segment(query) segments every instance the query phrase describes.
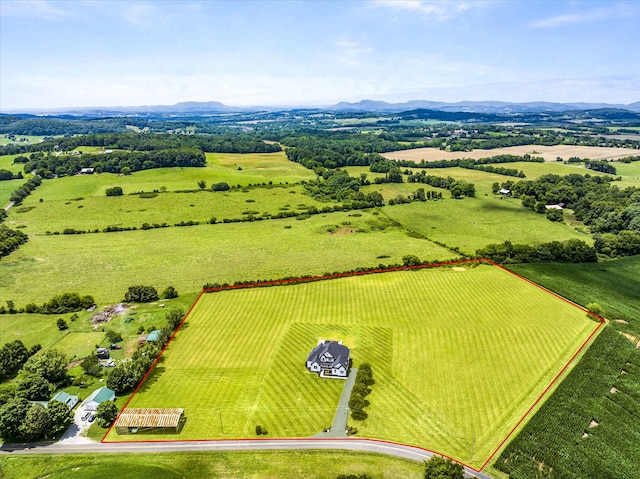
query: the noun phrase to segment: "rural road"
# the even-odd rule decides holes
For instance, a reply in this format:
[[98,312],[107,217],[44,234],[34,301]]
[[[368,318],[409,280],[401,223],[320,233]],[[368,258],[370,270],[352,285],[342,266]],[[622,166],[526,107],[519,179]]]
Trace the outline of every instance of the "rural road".
[[[131,452],[147,453],[197,451],[250,451],[277,450],[344,450],[368,452],[390,455],[421,462],[429,459],[433,454],[423,449],[409,446],[364,439],[264,439],[262,440],[233,440],[156,442],[113,443],[73,444],[66,445],[56,444],[5,444],[0,447],[0,455],[5,454],[49,454],[106,453]],[[465,468],[465,476],[469,478],[492,479],[488,475]]]

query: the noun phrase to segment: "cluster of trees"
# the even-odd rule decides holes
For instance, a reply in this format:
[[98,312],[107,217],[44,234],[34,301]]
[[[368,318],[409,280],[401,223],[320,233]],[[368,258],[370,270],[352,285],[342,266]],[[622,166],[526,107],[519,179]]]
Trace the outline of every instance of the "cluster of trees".
[[139,285],[129,286],[127,293],[126,291],[123,301],[127,303],[143,303],[155,301],[161,298],[164,299],[172,299],[178,297],[178,291],[171,285],[164,289],[161,295],[159,295],[157,290],[152,286]]
[[21,340],[17,340],[4,344],[0,350],[0,382],[14,377],[30,357],[41,349],[41,345],[36,345],[28,350]]
[[406,196],[400,195],[400,194],[395,197],[388,200],[388,205],[402,204],[409,203],[415,201],[420,201],[424,202],[430,200],[442,199],[443,196],[441,192],[430,190],[425,192],[424,188],[418,188],[414,193]]
[[6,440],[33,440],[45,437],[53,437],[68,427],[74,419],[66,404],[56,401],[50,401],[46,408],[40,403],[33,404],[29,401],[47,401],[55,389],[68,383],[69,379],[66,368],[68,362],[66,356],[59,351],[53,349],[34,354],[40,349],[38,344],[29,350],[20,342],[12,342],[2,348],[2,354],[12,355],[11,360],[16,362],[11,364],[10,375],[15,375],[16,364],[23,364],[16,380],[6,385],[0,400],[3,404],[0,408],[0,436]]
[[586,168],[596,171],[615,175],[617,171],[615,167],[606,161],[598,160],[593,160],[585,159],[584,162]]
[[424,479],[465,479],[464,471],[464,467],[460,464],[440,456],[434,454],[428,461],[425,461],[425,468]]
[[16,174],[8,170],[4,169],[0,169],[0,181],[10,180],[15,179],[23,179],[23,175],[21,171]]
[[127,303],[134,303],[132,302],[142,303],[155,301],[159,299],[158,291],[152,286],[139,285],[129,286],[127,293],[125,293],[123,301]]
[[555,241],[541,244],[534,246],[522,244],[513,244],[509,241],[499,244],[490,244],[476,251],[477,256],[490,259],[497,263],[525,263],[548,262],[576,263],[597,262],[596,248],[590,246],[582,240],[574,239],[563,241]]
[[595,234],[595,247],[597,252],[610,256],[632,255],[640,253],[640,187],[617,188],[609,177],[573,174],[568,176],[544,175],[534,180],[502,183],[502,187],[509,189],[514,197],[520,198],[522,205],[540,213],[546,213],[550,219],[556,219],[544,205],[564,203],[565,207],[572,209],[576,218],[590,227],[591,232]]
[[[23,244],[28,240],[28,236],[24,233],[18,230],[13,230],[5,225],[0,224],[0,258],[7,255],[18,248],[19,246]],[[0,211],[5,212],[1,208]],[[3,219],[3,214],[0,219]]]
[[374,383],[371,367],[369,363],[361,363],[357,371],[355,381],[348,404],[351,411],[351,417],[355,420],[365,420],[368,416],[364,409],[369,403],[365,398],[372,390],[368,387]]
[[170,148],[162,150],[142,151],[117,151],[96,155],[53,155],[33,154],[30,159],[24,166],[24,172],[35,171],[36,175],[46,178],[76,175],[84,168],[93,168],[96,173],[106,172],[120,174],[128,174],[132,172],[157,168],[176,167],[202,167],[206,165],[206,157],[202,150],[195,148]]
[[471,197],[475,197],[475,185],[464,180],[456,180],[450,176],[446,178],[433,175],[427,175],[424,170],[420,172],[421,173],[409,175],[407,179],[409,183],[416,183],[427,184],[433,187],[443,188],[449,190],[453,198],[461,198],[462,196]]
[[45,438],[54,438],[69,427],[73,421],[73,416],[67,405],[59,401],[49,401],[46,408],[40,403],[32,403],[28,400],[17,396],[0,407],[0,436],[7,441],[30,441]]
[[10,201],[17,205],[21,204],[24,199],[31,194],[31,192],[41,185],[42,180],[38,176],[27,179],[28,180],[14,191],[10,197]]
[[359,179],[349,176],[346,171],[339,169],[323,169],[318,171],[319,175],[317,180],[308,181],[303,183],[304,187],[313,198],[323,201],[340,201],[344,202],[353,200],[358,192],[360,187],[367,184],[366,175]]
[[121,362],[112,370],[107,379],[107,387],[115,391],[119,394],[133,390],[142,379],[154,362],[168,341],[174,331],[180,324],[184,316],[184,312],[180,309],[172,309],[166,313],[167,327],[161,329],[158,340],[152,343],[148,343],[136,350],[130,360]]
[[54,296],[48,301],[39,306],[34,303],[28,303],[23,310],[18,310],[18,312],[47,314],[61,314],[80,311],[84,309],[87,309],[95,305],[95,301],[93,297],[89,295],[80,296],[78,293],[62,293],[64,294]]
[[378,153],[425,146],[423,143],[403,143],[386,139],[384,135],[369,135],[338,132],[326,133],[314,132],[314,135],[304,135],[288,136],[281,139],[282,143],[288,146],[286,150],[287,158],[291,161],[299,163],[308,168],[314,170],[319,167],[331,169],[347,166],[367,166],[382,158]]

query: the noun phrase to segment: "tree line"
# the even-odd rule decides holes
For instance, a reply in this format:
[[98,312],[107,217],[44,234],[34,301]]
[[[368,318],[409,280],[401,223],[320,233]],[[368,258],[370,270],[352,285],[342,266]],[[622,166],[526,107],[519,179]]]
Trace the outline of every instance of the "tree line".
[[0,225],[0,258],[9,254],[23,244],[28,240],[28,236],[24,233],[18,230],[14,230],[1,223]]
[[489,244],[483,248],[476,250],[476,256],[483,258],[487,258],[497,263],[526,263],[549,262],[574,263],[597,262],[596,248],[590,246],[582,240],[574,239],[564,241],[554,241],[540,244],[535,246],[524,244],[514,244],[510,241],[506,241],[500,244]]
[[24,166],[25,173],[34,171],[36,175],[46,178],[75,175],[79,173],[83,168],[93,168],[96,173],[109,172],[109,173],[126,174],[137,171],[157,168],[178,167],[201,167],[206,166],[206,158],[202,150],[193,148],[170,148],[170,149],[147,151],[116,151],[94,155],[55,155],[33,154]]

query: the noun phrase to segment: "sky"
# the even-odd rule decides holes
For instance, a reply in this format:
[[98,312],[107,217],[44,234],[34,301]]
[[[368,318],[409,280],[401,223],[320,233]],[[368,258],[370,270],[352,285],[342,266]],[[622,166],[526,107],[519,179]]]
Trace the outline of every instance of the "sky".
[[319,106],[366,99],[400,102],[412,100],[529,102],[533,101],[630,103],[640,101],[640,1],[469,0],[429,1],[412,0],[226,1],[106,1],[0,0],[0,112],[68,107],[168,105],[186,101],[218,101],[228,105]]

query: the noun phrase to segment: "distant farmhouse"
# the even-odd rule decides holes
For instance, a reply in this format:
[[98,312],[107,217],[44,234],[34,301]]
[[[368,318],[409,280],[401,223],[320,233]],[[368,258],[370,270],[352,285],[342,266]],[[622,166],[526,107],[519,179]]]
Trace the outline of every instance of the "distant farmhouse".
[[327,341],[321,339],[318,344],[310,353],[306,362],[306,368],[311,372],[315,372],[322,378],[327,378],[346,379],[348,374],[350,359],[350,352],[349,348],[343,345],[341,341]]

